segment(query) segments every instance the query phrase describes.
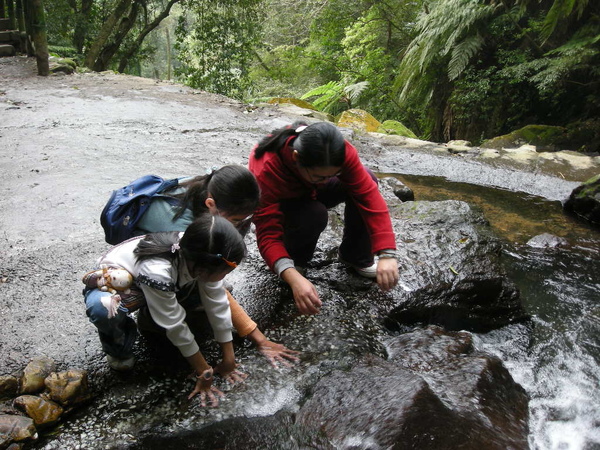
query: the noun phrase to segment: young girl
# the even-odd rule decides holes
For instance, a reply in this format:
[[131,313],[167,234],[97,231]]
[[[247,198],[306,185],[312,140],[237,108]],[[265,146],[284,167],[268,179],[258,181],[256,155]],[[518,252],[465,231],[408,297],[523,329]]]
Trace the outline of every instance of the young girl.
[[[153,199],[149,208],[138,223],[138,233],[143,234],[167,231],[185,231],[194,218],[206,213],[222,216],[229,220],[243,236],[248,230],[251,223],[251,217],[259,202],[259,188],[255,176],[246,168],[239,165],[226,165],[206,175],[183,179],[177,187],[163,194],[179,199],[180,205],[173,205],[166,200],[159,197]],[[291,362],[298,361],[297,352],[289,349],[282,345],[268,340],[257,325],[231,295],[227,292],[232,314],[233,325],[239,336],[248,338],[269,361],[274,368],[279,364],[287,366]]]
[[[167,338],[176,346],[192,367],[196,376],[196,383],[189,399],[199,393],[203,407],[208,401],[215,407],[222,393],[212,385],[213,374],[218,373],[232,382],[240,381],[246,376],[237,370],[232,341],[232,324],[229,303],[222,279],[241,262],[246,252],[243,238],[228,220],[218,216],[204,214],[191,223],[184,233],[176,232],[157,233],[130,239],[112,248],[98,260],[98,264],[125,269],[133,276],[135,285],[143,292],[148,310],[153,321],[166,332]],[[114,317],[110,317],[111,293],[95,289],[84,291],[88,318],[98,328],[100,340],[110,366],[117,370],[128,370],[134,366],[133,348],[137,333],[136,326],[125,307],[120,307]],[[203,308],[216,338],[222,349],[222,361],[214,367],[210,366],[204,358],[186,320],[186,310],[193,310]],[[192,285],[200,295],[191,299],[177,297],[184,287]]]
[[193,219],[206,212],[223,216],[233,223],[244,236],[250,224],[250,219],[258,204],[259,196],[259,190],[257,182],[252,173],[242,166],[236,165],[227,165],[213,171],[209,174],[192,178],[181,178],[178,186],[162,194],[179,199],[179,205],[173,205],[163,198],[154,198],[146,212],[138,223],[138,234],[144,234],[161,231],[184,231]]
[[[351,266],[362,276],[375,278],[381,289],[390,290],[398,283],[399,275],[395,252],[395,238],[386,202],[380,194],[374,174],[363,166],[356,150],[332,123],[318,122],[309,126],[301,121],[276,130],[254,146],[249,162],[249,169],[256,176],[261,192],[260,206],[253,216],[259,249],[268,266],[290,285],[298,310],[304,314],[316,314],[320,311],[321,301],[314,285],[303,276],[302,269],[313,256],[319,236],[326,226],[328,219],[327,209],[345,202],[344,216],[345,222],[343,238],[338,254],[341,261]],[[378,262],[374,263],[374,255],[378,255]]]

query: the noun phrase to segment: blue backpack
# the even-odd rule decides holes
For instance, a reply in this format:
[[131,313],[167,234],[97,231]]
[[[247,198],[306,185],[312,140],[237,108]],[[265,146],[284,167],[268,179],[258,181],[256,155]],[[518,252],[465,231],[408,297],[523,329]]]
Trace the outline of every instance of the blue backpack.
[[170,196],[161,195],[161,193],[177,186],[179,182],[177,178],[169,180],[153,175],[147,175],[133,181],[129,184],[113,192],[101,214],[100,221],[105,233],[105,239],[107,243],[114,245],[118,244],[136,235],[135,231],[137,224],[150,205],[152,197],[162,197],[174,205],[178,205],[180,201]]

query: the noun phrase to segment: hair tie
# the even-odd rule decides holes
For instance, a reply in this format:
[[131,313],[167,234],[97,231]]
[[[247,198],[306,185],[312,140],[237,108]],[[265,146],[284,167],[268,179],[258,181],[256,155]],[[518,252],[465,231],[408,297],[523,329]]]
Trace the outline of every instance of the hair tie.
[[216,256],[222,259],[226,264],[235,269],[237,267],[237,263],[228,260],[221,254],[216,254]]
[[219,167],[215,165],[212,166],[206,169],[206,174],[209,175],[213,175],[218,169],[219,171]]
[[180,246],[179,243],[175,243],[173,244],[172,244],[171,248],[171,252],[174,253],[179,250],[180,250]]
[[295,133],[298,134],[307,128],[307,127],[308,126],[305,125],[301,126],[295,129]]

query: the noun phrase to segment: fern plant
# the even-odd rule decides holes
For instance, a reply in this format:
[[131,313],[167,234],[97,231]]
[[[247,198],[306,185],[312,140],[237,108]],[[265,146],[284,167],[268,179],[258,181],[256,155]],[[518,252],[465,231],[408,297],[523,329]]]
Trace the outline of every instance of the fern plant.
[[[328,113],[334,114],[340,110],[352,108],[352,104],[368,86],[369,82],[365,81],[346,85],[340,82],[331,81],[309,91],[300,97],[304,100],[314,97],[317,97],[311,102],[313,106],[319,110]],[[339,107],[344,104],[346,107]]]

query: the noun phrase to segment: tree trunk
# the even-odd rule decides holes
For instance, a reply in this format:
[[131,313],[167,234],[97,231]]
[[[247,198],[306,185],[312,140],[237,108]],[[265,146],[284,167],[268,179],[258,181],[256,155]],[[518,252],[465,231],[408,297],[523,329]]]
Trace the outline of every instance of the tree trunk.
[[88,51],[84,61],[85,66],[93,70],[97,59],[100,53],[113,32],[116,25],[119,20],[131,6],[132,0],[120,0],[112,14],[108,17],[95,40]]
[[98,56],[92,70],[99,71],[107,70],[114,55],[118,50],[127,35],[134,25],[137,18],[140,5],[138,2],[134,2],[129,13],[128,17],[122,19],[118,29],[113,40],[104,46]]
[[29,45],[29,41],[28,36],[26,31],[25,20],[25,14],[23,0],[16,0],[15,9],[15,13],[19,32],[20,46],[20,52],[24,53],[28,51]]
[[76,3],[73,8],[76,14],[77,20],[74,28],[73,41],[73,45],[78,53],[82,53],[86,40],[90,22],[89,18],[93,4],[93,0],[81,0],[81,8],[78,12]]
[[33,26],[32,17],[32,0],[22,0],[23,11],[24,21],[24,28],[26,39],[26,52],[28,56],[35,56],[34,47],[32,41],[32,30]]
[[168,16],[173,5],[181,1],[182,0],[170,0],[163,11],[151,22],[145,26],[133,43],[126,51],[119,63],[118,71],[122,73],[126,69],[130,59],[138,52],[146,36],[159,25]]
[[167,49],[167,80],[171,80],[172,76],[172,60],[171,43],[169,29],[165,28],[166,35]]
[[31,27],[30,32],[34,47],[38,71],[38,75],[43,76],[49,76],[49,57],[47,41],[45,17],[43,2],[43,0],[29,0],[29,5],[28,9],[31,17]]
[[[9,27],[12,31],[13,30],[17,29],[17,22],[15,16],[15,5],[13,0],[7,0],[7,9],[6,13],[8,14],[9,22]],[[6,15],[3,16],[6,17]]]

